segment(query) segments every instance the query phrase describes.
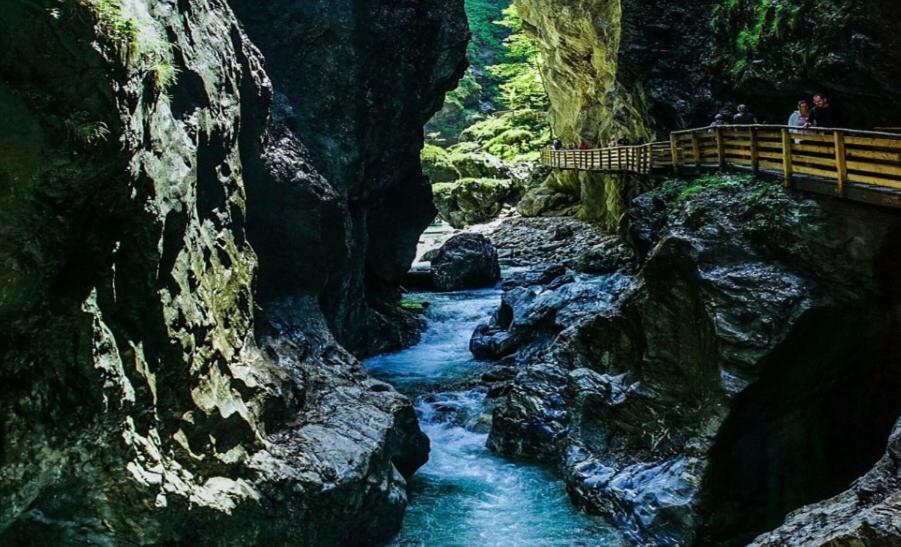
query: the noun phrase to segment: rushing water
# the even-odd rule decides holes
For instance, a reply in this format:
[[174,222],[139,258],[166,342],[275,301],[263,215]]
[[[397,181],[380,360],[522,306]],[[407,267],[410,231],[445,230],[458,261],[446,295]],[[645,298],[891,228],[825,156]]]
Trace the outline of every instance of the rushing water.
[[428,328],[419,344],[403,351],[370,359],[366,365],[375,376],[389,382],[414,399],[423,430],[431,439],[430,461],[410,480],[411,499],[402,530],[394,544],[403,546],[418,545],[432,547],[457,546],[554,546],[623,545],[616,533],[603,522],[580,513],[569,503],[563,483],[546,469],[497,457],[486,448],[490,416],[486,405],[484,388],[470,387],[486,368],[486,364],[475,361],[468,350],[470,336],[478,323],[487,319],[499,303],[500,291],[492,289],[448,294],[424,294],[418,296],[432,304],[427,311]]

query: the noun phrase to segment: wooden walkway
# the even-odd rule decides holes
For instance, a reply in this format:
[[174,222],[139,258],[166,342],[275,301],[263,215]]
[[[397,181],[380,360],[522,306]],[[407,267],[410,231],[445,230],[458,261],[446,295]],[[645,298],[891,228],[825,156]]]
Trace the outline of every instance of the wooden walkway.
[[709,127],[673,132],[669,142],[657,142],[645,145],[586,150],[543,150],[541,163],[555,168],[615,173],[630,173],[643,175],[677,172],[687,168],[720,170],[737,169],[780,176],[788,186],[801,190],[834,195],[858,201],[901,208],[901,134],[882,132],[814,128],[804,129],[767,125]]

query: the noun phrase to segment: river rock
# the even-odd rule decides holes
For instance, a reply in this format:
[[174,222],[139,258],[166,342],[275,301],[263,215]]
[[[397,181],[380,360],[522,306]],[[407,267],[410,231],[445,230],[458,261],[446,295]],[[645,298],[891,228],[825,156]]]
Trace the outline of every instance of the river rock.
[[500,271],[497,252],[490,240],[481,234],[463,233],[453,237],[444,244],[431,262],[431,270],[436,289],[442,291],[451,291],[489,287],[497,283],[500,278]]
[[521,193],[520,188],[512,179],[473,178],[465,178],[454,182],[437,184],[433,185],[433,198],[439,217],[455,228],[464,228],[470,225],[488,221],[496,217],[503,209],[505,204],[516,201]]
[[537,187],[527,192],[517,204],[517,209],[519,213],[526,217],[551,216],[563,216],[574,213],[576,209],[574,205],[577,201],[570,195],[557,192],[549,188],[543,187]]
[[[713,178],[669,187],[657,195],[665,204],[666,218],[638,276],[618,298],[599,304],[604,287],[596,287],[594,298],[573,282],[547,296],[535,287],[510,290],[494,320],[476,332],[473,342],[489,356],[513,354],[518,371],[508,395],[496,407],[488,446],[500,453],[543,461],[560,469],[573,497],[583,507],[635,530],[634,540],[659,545],[741,543],[779,525],[789,511],[838,493],[876,461],[899,411],[900,375],[897,368],[897,303],[884,307],[878,294],[896,294],[899,258],[886,244],[901,227],[899,216],[856,205],[798,197],[775,184],[742,177]],[[836,530],[853,525],[848,505],[838,501]],[[805,517],[789,518],[787,531],[815,522],[816,508]],[[872,498],[891,500],[897,491],[890,484]],[[572,305],[558,305],[565,294],[575,298]],[[829,325],[842,324],[838,334]]]

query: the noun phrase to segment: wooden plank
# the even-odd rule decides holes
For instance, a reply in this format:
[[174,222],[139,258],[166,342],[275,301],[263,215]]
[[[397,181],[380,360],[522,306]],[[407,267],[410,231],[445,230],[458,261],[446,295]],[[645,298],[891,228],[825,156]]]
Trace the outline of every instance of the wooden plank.
[[818,156],[811,156],[804,154],[795,153],[793,148],[793,163],[804,163],[812,165],[816,165],[825,166],[831,168],[835,168],[835,156],[826,158]]
[[852,182],[897,189],[901,189],[901,181],[898,181],[870,175],[865,175],[849,172],[848,176],[848,180]]
[[847,183],[848,167],[846,161],[845,147],[844,140],[844,134],[840,131],[836,131],[834,135],[835,161],[837,184],[837,192],[840,197],[844,197],[845,184]]
[[901,178],[901,165],[882,164],[870,162],[846,161],[846,169],[858,171],[864,171],[876,174],[886,175]]
[[692,141],[693,155],[695,162],[696,166],[700,166],[701,162],[700,141],[698,136],[695,132],[691,134]]
[[865,137],[861,137],[849,135],[844,137],[846,145],[854,145],[865,146],[871,148],[882,148],[901,149],[901,138],[897,139],[888,139]]
[[892,152],[866,149],[862,149],[846,146],[846,155],[848,158],[863,159],[872,159],[884,161],[901,163],[901,151],[897,152]]
[[793,174],[792,155],[792,143],[788,129],[782,129],[782,145],[784,185],[790,187]]
[[811,175],[833,181],[837,180],[835,171],[804,165],[793,163],[792,168],[792,174],[800,174]]
[[800,143],[796,142],[793,146],[793,150],[811,153],[817,153],[825,155],[834,155],[835,151],[834,144],[829,146],[812,144],[805,144],[802,138]]

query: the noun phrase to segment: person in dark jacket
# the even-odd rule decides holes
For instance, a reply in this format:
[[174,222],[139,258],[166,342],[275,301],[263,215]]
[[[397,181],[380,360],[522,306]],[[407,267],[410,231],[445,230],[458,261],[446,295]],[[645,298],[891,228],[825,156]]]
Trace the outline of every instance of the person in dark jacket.
[[561,141],[559,139],[555,139],[553,142],[553,148],[556,152],[557,151],[561,150],[563,146]]
[[742,104],[738,106],[738,111],[733,118],[733,123],[737,125],[750,125],[758,123],[756,117],[748,109],[747,105]]
[[836,128],[839,123],[834,109],[831,105],[828,97],[822,93],[818,93],[813,96],[814,105],[810,118],[811,125],[822,128]]

